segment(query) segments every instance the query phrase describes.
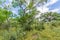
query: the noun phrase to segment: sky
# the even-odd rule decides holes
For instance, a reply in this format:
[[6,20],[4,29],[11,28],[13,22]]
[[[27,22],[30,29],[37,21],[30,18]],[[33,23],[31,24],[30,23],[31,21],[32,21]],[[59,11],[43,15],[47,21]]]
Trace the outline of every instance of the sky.
[[60,0],[50,0],[43,6],[43,10],[42,11],[42,7],[37,7],[37,10],[39,10],[44,13],[45,12],[51,12],[49,11],[56,12],[60,12]]
[[[51,12],[49,11],[56,12],[60,12],[60,0],[48,0],[48,2],[47,3],[43,5],[43,9],[42,11],[42,6],[38,7],[37,6],[37,10],[43,13],[46,12]],[[14,8],[12,6],[12,9],[11,9],[13,13],[16,13],[18,11],[18,7]],[[11,4],[12,0],[6,0],[5,4],[1,5],[4,6],[6,3],[7,5]]]

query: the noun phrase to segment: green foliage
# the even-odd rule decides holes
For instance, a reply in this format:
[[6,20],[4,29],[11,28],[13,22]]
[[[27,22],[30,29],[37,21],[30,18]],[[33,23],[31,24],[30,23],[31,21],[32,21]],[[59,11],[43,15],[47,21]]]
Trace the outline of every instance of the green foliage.
[[0,4],[4,3],[6,0],[0,0]]
[[40,20],[41,18],[42,20],[43,21],[48,22],[55,21],[59,21],[60,19],[60,14],[55,12],[47,12],[49,13],[41,14]]
[[[19,9],[18,15],[12,16],[14,14],[12,12],[5,9],[0,8],[0,40],[60,40],[60,14],[55,12],[48,12],[43,14],[41,14],[40,18],[37,19],[37,18],[34,17],[36,16],[38,13],[37,9],[36,9],[36,6],[34,6],[35,3],[44,3],[45,0],[30,0],[29,4],[28,5],[24,3],[26,3],[26,1],[25,0],[13,0],[13,2],[12,2],[13,4],[12,4],[14,7],[19,6],[21,8]],[[22,7],[22,5],[25,5],[26,8],[25,9]],[[40,20],[39,20],[40,19]]]
[[7,21],[7,19],[11,16],[12,12],[9,11],[4,9],[0,8],[0,23],[4,23],[3,22]]

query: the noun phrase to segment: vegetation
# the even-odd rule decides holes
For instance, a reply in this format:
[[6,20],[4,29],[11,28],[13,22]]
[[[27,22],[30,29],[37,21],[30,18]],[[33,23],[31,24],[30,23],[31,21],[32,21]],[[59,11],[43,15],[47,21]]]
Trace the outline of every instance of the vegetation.
[[[12,3],[12,7],[14,7],[14,8],[18,6],[21,8],[19,9],[17,14],[15,14],[11,11],[7,9],[9,9],[9,7],[0,8],[0,40],[60,40],[60,13],[55,12],[51,12],[41,13],[41,16],[38,18],[36,18],[36,17],[39,12],[38,10],[37,12],[36,6],[40,4],[44,5],[44,2],[47,2],[47,0],[30,0],[30,2],[29,3],[25,0],[13,0]],[[2,3],[1,0],[0,2]],[[5,3],[5,0],[4,1]],[[23,7],[22,8],[22,6],[23,6]],[[40,19],[40,20],[39,21],[39,19]],[[28,1],[29,1],[29,0],[28,0]]]

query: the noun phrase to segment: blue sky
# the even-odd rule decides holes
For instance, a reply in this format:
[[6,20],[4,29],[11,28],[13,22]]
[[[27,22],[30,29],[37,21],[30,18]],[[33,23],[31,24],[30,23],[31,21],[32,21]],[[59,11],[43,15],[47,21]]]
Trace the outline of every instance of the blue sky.
[[[50,0],[43,6],[43,10],[42,11],[42,7],[37,7],[37,11],[38,10],[42,12],[46,12],[50,11],[55,12],[60,12],[60,0]],[[3,5],[7,4],[5,5],[10,5],[12,1],[13,0],[8,0],[5,2],[6,3],[1,6],[5,6]],[[18,6],[17,8],[13,8],[13,6],[11,9],[13,13],[16,13],[18,10]]]
[[42,11],[41,8],[41,7],[36,8],[42,12],[52,11],[53,12],[60,12],[60,0],[49,0],[49,2],[47,2],[44,6]]
[[58,8],[60,8],[60,0],[57,1],[57,2],[52,5],[49,6],[50,10]]
[[53,4],[49,6],[49,10],[54,10],[58,12],[60,12],[60,0],[57,1]]

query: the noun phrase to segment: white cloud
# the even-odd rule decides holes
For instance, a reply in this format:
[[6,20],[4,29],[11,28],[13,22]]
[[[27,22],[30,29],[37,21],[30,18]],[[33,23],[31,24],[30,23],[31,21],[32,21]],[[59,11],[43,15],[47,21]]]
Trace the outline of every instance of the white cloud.
[[59,0],[50,0],[50,2],[49,2],[44,6],[47,6],[52,5],[58,1]]
[[40,6],[42,7],[37,7],[37,10],[41,12],[35,17],[39,17],[41,13],[47,12],[51,12],[49,11],[53,12],[57,12],[59,9],[49,10],[50,9],[46,6],[48,6],[52,5],[58,1],[59,0],[50,0],[50,2],[49,2],[44,5],[42,6],[44,7]]
[[49,10],[52,12],[59,12],[60,8],[55,8],[57,9]]
[[41,7],[43,6],[39,7],[37,7],[37,10],[41,12],[38,14],[37,14],[36,18],[39,18],[41,13],[48,12],[49,10],[50,9],[45,6]]
[[45,6],[41,7],[37,7],[37,10],[41,12],[42,13],[50,11],[48,10],[50,9]]
[[[43,13],[45,12],[49,12],[50,11],[48,7],[46,6],[52,5],[58,1],[59,0],[50,0],[50,2],[49,2],[44,5],[42,6],[44,7],[40,6],[42,7],[37,7],[37,11],[38,10]],[[56,8],[56,10],[57,10],[57,9]]]
[[12,2],[12,0],[9,0],[9,2]]

